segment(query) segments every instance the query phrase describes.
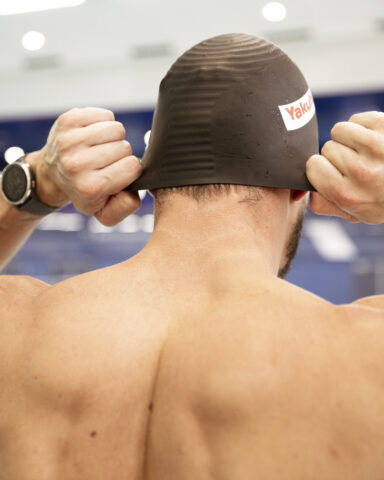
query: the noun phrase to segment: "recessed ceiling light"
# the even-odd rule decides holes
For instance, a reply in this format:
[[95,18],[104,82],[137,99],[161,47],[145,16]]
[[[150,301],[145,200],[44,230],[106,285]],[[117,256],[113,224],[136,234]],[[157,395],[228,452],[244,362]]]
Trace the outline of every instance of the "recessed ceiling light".
[[31,31],[27,33],[22,37],[22,43],[23,47],[27,50],[33,51],[41,49],[44,46],[45,42],[45,38],[43,34],[39,32],[35,31]]
[[25,154],[24,150],[20,147],[14,146],[15,147],[10,147],[5,151],[4,156],[5,160],[8,164],[12,163],[17,160]]
[[78,6],[84,3],[87,0],[0,0],[0,15],[9,15],[25,13],[60,8]]
[[269,21],[274,22],[282,21],[286,16],[286,8],[282,3],[278,2],[269,2],[263,7],[262,12],[263,15],[265,19]]

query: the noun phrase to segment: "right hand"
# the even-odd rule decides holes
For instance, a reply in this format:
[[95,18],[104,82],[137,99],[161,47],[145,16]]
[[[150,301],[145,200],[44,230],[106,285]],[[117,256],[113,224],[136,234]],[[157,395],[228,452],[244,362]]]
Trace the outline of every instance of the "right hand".
[[384,112],[366,112],[353,115],[348,122],[341,122],[336,124],[331,131],[332,140],[324,144],[320,155],[314,155],[307,161],[307,175],[310,181],[318,193],[311,193],[310,208],[315,213],[323,215],[332,215],[344,218],[351,222],[361,222],[369,224],[378,224],[384,222]]
[[43,149],[26,157],[35,168],[37,180],[37,193],[41,201],[47,204],[61,206],[70,200],[77,210],[89,215],[94,215],[103,225],[115,225],[140,207],[141,202],[137,192],[129,192],[123,190],[141,175],[142,168],[138,159],[132,155],[131,145],[125,139],[125,128],[120,122],[116,122],[113,112],[100,108],[87,107],[89,108],[75,108],[59,116],[53,126]]

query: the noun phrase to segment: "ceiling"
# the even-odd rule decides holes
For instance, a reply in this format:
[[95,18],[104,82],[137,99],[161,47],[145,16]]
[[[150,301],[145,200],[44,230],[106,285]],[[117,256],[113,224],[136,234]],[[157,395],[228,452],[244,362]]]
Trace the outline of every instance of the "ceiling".
[[[315,93],[384,89],[384,0],[378,0],[324,0],[320,1],[298,0],[282,0],[287,8],[287,18],[278,24],[266,21],[260,13],[265,1],[238,0],[234,1],[216,0],[87,0],[82,6],[42,12],[0,17],[0,80],[2,84],[0,95],[0,117],[6,117],[54,113],[71,107],[90,103],[124,109],[152,107],[156,99],[158,83],[173,61],[186,49],[206,38],[227,32],[243,32],[263,36],[273,40],[289,53],[304,71]],[[46,45],[38,52],[28,52],[21,46],[21,37],[29,30],[41,31],[46,37]]]

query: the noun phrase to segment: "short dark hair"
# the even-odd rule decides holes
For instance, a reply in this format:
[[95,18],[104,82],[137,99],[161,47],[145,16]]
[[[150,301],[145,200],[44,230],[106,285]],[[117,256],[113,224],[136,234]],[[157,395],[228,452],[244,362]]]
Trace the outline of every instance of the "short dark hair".
[[198,185],[175,187],[171,187],[156,189],[152,191],[154,197],[156,201],[157,209],[156,213],[159,214],[162,206],[166,203],[170,196],[175,195],[181,195],[185,197],[193,198],[197,203],[205,203],[211,200],[219,198],[234,192],[239,193],[244,195],[242,202],[256,203],[264,197],[266,191],[272,189],[268,187],[261,187],[240,185],[228,184],[209,184],[205,185]]

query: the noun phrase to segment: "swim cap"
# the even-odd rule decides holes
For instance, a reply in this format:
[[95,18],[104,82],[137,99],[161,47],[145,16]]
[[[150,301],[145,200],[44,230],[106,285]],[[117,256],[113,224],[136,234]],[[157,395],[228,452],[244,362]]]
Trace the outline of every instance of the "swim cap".
[[142,160],[144,174],[127,189],[133,190],[219,183],[286,188],[301,190],[314,190],[306,177],[305,168],[307,159],[313,154],[318,153],[318,130],[313,98],[303,75],[297,66],[282,50],[272,43],[260,38],[245,34],[225,34],[203,41],[184,53],[172,66],[161,82],[149,143]]

